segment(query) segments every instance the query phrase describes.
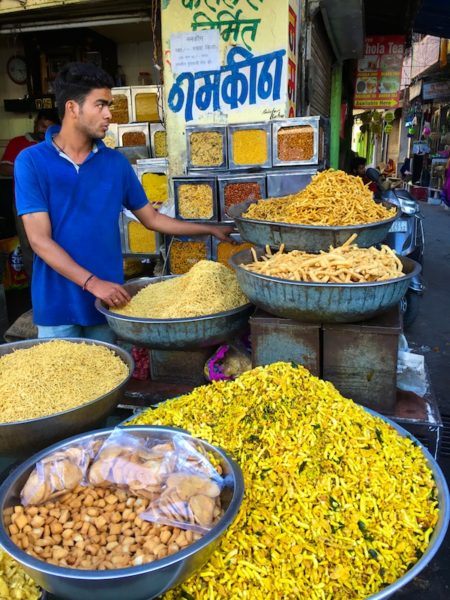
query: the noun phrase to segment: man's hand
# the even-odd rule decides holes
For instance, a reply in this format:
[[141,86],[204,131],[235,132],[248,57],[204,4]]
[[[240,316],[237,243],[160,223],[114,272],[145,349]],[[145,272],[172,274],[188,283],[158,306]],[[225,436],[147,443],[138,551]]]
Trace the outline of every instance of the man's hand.
[[100,279],[96,277],[94,277],[88,281],[85,289],[104,302],[111,308],[120,308],[129,302],[131,298],[127,291],[122,286],[118,284]]
[[211,226],[210,234],[214,236],[216,238],[221,241],[232,241],[230,237],[230,235],[234,230],[234,228],[230,226],[223,227],[221,226],[213,226],[212,228]]

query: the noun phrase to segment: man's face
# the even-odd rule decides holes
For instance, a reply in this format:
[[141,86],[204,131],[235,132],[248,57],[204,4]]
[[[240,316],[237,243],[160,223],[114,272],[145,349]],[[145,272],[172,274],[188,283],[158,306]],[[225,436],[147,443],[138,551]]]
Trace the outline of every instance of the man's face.
[[42,141],[45,137],[45,134],[48,128],[49,127],[55,124],[54,122],[45,118],[40,118],[42,119],[37,120],[35,126],[35,134],[38,139]]
[[92,90],[86,97],[82,105],[75,103],[75,107],[77,118],[77,128],[90,138],[103,139],[109,126],[112,116],[110,111],[110,107],[112,103],[112,97],[111,90],[106,88]]
[[357,167],[357,174],[359,177],[363,177],[365,174],[365,165],[363,164],[359,164]]

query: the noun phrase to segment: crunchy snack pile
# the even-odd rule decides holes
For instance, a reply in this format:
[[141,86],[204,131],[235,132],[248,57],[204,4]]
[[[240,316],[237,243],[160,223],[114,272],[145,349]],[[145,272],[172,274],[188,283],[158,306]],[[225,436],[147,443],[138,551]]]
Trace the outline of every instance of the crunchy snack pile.
[[41,591],[31,577],[25,573],[18,563],[7,554],[0,550],[0,598],[3,600],[39,600],[41,596]]
[[164,597],[169,599],[192,597],[196,599],[256,600],[301,598],[315,600],[330,598],[336,600],[363,599],[395,581],[416,563],[429,544],[439,514],[436,485],[421,448],[385,422],[339,394],[333,385],[310,375],[306,369],[286,363],[277,363],[246,372],[233,382],[219,382],[197,388],[192,393],[170,401],[137,417],[134,423],[171,425],[188,429],[191,433],[225,449],[240,463],[245,478],[245,497],[239,514],[222,539],[218,548],[204,568],[181,586]]
[[223,265],[213,261],[202,260],[193,266],[187,274],[177,277],[150,284],[138,292],[124,308],[114,310],[114,312],[141,318],[166,318],[173,319],[209,315],[234,309],[247,303],[247,299],[242,292],[236,279],[236,275]]
[[378,249],[374,247],[366,248],[361,248],[351,243],[356,239],[356,234],[348,239],[342,246],[335,248],[331,247],[328,252],[321,251],[318,255],[295,250],[284,254],[283,245],[276,254],[272,254],[270,247],[266,247],[266,255],[259,260],[253,248],[252,252],[255,262],[240,266],[250,271],[268,276],[296,281],[323,283],[358,283],[382,281],[398,278],[404,276],[402,263],[390,247],[383,245]]
[[43,417],[79,406],[95,399],[113,389],[128,376],[128,367],[114,352],[101,345],[54,340],[7,354],[0,358],[0,421],[4,423]]
[[372,192],[364,184],[361,178],[349,175],[342,171],[330,169],[313,175],[311,183],[302,190],[294,194],[278,198],[263,200],[251,205],[243,215],[244,218],[283,223],[325,226],[345,226],[369,223],[386,220],[396,215],[396,207],[388,208],[374,201]]

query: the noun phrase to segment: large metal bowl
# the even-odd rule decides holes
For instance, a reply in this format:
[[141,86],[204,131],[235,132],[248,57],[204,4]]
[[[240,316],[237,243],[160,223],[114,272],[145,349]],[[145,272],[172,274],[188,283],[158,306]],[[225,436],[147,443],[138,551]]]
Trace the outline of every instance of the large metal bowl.
[[297,249],[309,252],[317,252],[328,250],[330,246],[339,246],[346,242],[352,234],[357,234],[356,244],[360,247],[369,247],[382,242],[386,237],[392,224],[402,212],[399,208],[388,202],[381,203],[388,208],[396,208],[396,215],[386,220],[366,224],[347,226],[320,226],[280,223],[245,218],[241,215],[249,207],[249,201],[232,207],[231,212],[242,239],[259,246],[279,247],[282,243],[288,251]]
[[[436,554],[444,540],[450,519],[450,496],[448,486],[444,475],[437,462],[424,445],[405,429],[389,418],[373,410],[366,407],[361,407],[368,413],[383,420],[395,428],[402,437],[407,437],[420,447],[422,451],[435,480],[438,492],[437,498],[439,503],[439,515],[437,523],[433,532],[430,538],[429,546],[417,563],[400,578],[396,581],[378,592],[368,597],[367,600],[384,600],[390,597],[404,587],[413,579],[426,567]],[[164,402],[170,402],[170,399]]]
[[444,475],[437,462],[424,445],[405,429],[392,420],[368,408],[364,407],[365,410],[374,416],[380,418],[389,424],[398,431],[401,436],[407,437],[420,447],[432,473],[438,490],[439,515],[437,523],[431,536],[429,544],[425,552],[415,565],[396,581],[373,595],[369,596],[367,600],[384,600],[391,597],[416,577],[428,565],[439,549],[445,537],[449,523],[450,517],[450,496],[448,486]]
[[[405,275],[400,278],[377,282],[348,284],[330,283],[314,283],[294,281],[258,274],[245,269],[240,265],[255,262],[250,250],[244,250],[231,257],[229,262],[235,270],[237,278],[243,292],[254,304],[267,312],[278,316],[306,322],[347,323],[365,320],[376,316],[398,304],[407,291],[411,279],[420,273],[421,268],[419,264],[407,257],[399,257],[402,262]],[[258,250],[258,256],[263,255],[263,250]]]
[[[205,316],[173,319],[155,319],[132,317],[115,313],[105,307],[98,298],[94,306],[105,316],[109,325],[120,339],[126,340],[139,345],[155,349],[171,350],[196,349],[217,345],[234,336],[246,327],[249,317],[254,309],[250,303],[232,310]],[[169,279],[174,276],[164,276],[155,278],[141,278],[133,279],[124,284],[125,288],[132,297],[148,285]],[[206,295],[209,290],[205,290]]]
[[148,600],[160,595],[179,584],[204,565],[216,547],[221,537],[237,515],[244,495],[244,483],[240,468],[224,451],[178,430],[166,427],[134,426],[126,430],[146,437],[153,433],[161,440],[171,439],[174,434],[182,435],[188,440],[194,440],[202,444],[205,449],[216,456],[222,467],[226,485],[222,492],[221,499],[226,512],[214,528],[198,541],[179,552],[161,560],[131,568],[104,571],[80,570],[55,566],[30,556],[18,548],[9,538],[4,517],[4,510],[20,502],[20,491],[37,461],[56,450],[78,442],[86,441],[95,438],[103,438],[110,434],[113,428],[105,429],[77,436],[48,448],[30,458],[16,469],[4,482],[0,488],[0,546],[16,560],[39,585],[59,598],[71,600]]
[[[0,423],[0,455],[7,456],[23,457],[66,437],[101,426],[103,422],[112,412],[122,397],[123,389],[131,376],[134,368],[134,363],[129,353],[117,346],[104,342],[78,338],[64,338],[66,341],[104,346],[108,348],[121,358],[128,368],[129,374],[120,384],[110,391],[96,399],[74,408],[44,417],[8,423]],[[36,345],[49,342],[49,339],[34,339],[0,345],[0,356],[22,349],[30,348]]]

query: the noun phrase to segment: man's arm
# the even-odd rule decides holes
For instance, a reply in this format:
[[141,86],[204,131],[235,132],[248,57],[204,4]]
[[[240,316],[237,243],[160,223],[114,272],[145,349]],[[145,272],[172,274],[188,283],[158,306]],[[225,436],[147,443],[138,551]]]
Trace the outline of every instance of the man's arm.
[[210,225],[206,223],[202,224],[191,223],[175,219],[159,213],[149,204],[141,208],[132,212],[146,228],[168,235],[184,235],[188,236],[205,235],[212,235],[223,241],[229,240],[228,235],[233,231],[233,227],[225,226],[225,227]]
[[37,212],[23,215],[22,219],[29,242],[34,252],[52,268],[63,276],[82,287],[88,279],[85,289],[112,307],[121,307],[129,301],[130,297],[126,290],[119,284],[102,280],[75,262],[65,250],[53,240],[50,220],[47,212]]

